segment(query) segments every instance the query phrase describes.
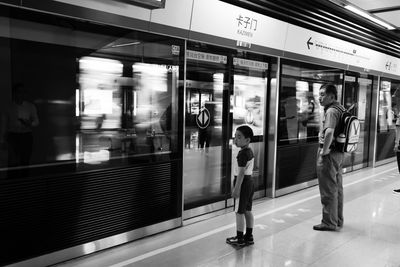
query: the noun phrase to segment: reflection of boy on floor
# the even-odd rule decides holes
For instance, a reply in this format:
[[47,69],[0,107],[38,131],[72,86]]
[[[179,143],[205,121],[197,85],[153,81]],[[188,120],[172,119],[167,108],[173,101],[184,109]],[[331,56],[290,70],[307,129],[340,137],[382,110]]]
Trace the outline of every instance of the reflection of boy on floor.
[[[254,222],[254,218],[252,212],[252,200],[254,192],[254,185],[252,179],[252,174],[254,166],[254,155],[249,145],[253,135],[252,129],[249,126],[245,125],[237,128],[235,135],[234,142],[236,146],[241,148],[237,156],[237,166],[234,167],[234,173],[235,177],[234,182],[234,187],[232,192],[232,196],[235,200],[236,223],[237,235],[226,239],[226,242],[233,245],[242,246],[254,244],[254,240],[252,234]],[[245,222],[246,224],[246,232],[244,235]]]

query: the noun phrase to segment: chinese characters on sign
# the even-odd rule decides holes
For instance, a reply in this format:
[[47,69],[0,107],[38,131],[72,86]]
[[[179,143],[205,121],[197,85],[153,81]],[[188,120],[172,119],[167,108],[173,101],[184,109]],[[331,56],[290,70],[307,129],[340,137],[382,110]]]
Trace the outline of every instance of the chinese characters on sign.
[[257,19],[252,18],[247,16],[242,16],[240,13],[239,16],[236,18],[237,22],[237,33],[241,35],[249,37],[253,37],[253,34],[256,30],[257,32],[258,23]]
[[233,57],[233,64],[234,66],[239,65],[237,66],[252,68],[252,69],[267,70],[268,68],[268,63],[264,62],[256,61]]
[[227,64],[227,56],[224,56],[215,54],[200,52],[191,50],[187,50],[187,51],[186,55],[188,59],[196,60],[214,63],[218,63]]
[[386,70],[396,72],[397,68],[397,64],[390,61],[387,61],[385,65],[385,68]]

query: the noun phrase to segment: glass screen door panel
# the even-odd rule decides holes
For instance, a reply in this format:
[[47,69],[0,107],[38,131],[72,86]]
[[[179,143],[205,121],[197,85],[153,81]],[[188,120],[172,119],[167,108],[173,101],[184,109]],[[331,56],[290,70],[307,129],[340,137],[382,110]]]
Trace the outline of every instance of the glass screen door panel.
[[227,99],[228,77],[227,56],[221,54],[207,52],[189,50],[187,52],[187,67],[185,113],[185,140],[183,173],[184,185],[184,210],[194,209],[199,207],[226,200],[229,189],[227,181],[225,153],[228,148],[226,138],[227,117],[229,106]]
[[371,77],[363,78],[347,75],[349,76],[345,76],[345,84],[343,96],[343,104],[345,108],[350,110],[352,114],[356,115],[360,121],[360,137],[357,150],[351,153],[346,153],[345,155],[343,167],[349,170],[354,170],[362,168],[368,163],[369,141],[370,136],[369,131],[369,124],[371,113],[370,107],[371,103],[371,96],[373,83],[373,79]]
[[376,161],[381,161],[386,160],[395,156],[394,147],[394,142],[396,138],[396,120],[400,114],[399,113],[400,98],[399,94],[400,84],[400,80],[396,80],[382,77],[380,82],[379,95],[378,114],[377,137],[377,142],[375,154]]
[[338,99],[341,99],[343,94],[343,86],[344,71],[323,66],[287,60],[282,60],[282,64],[281,79],[279,93],[279,112],[278,133],[276,175],[276,187],[277,191],[286,192],[290,187],[296,189],[304,184],[314,180],[317,176],[315,165],[317,159],[318,141],[318,135],[323,109],[319,102],[319,90],[321,86],[326,83],[331,83],[337,86],[338,94]]
[[[266,56],[247,54],[245,58],[233,57],[234,74],[233,95],[231,98],[232,125],[232,138],[233,138],[236,128],[242,125],[248,125],[253,131],[254,137],[250,146],[253,151],[255,159],[254,163],[253,176],[255,184],[255,191],[265,190],[266,186],[264,173],[265,127],[266,100],[268,84],[268,75],[269,65]],[[232,144],[232,166],[240,149]]]

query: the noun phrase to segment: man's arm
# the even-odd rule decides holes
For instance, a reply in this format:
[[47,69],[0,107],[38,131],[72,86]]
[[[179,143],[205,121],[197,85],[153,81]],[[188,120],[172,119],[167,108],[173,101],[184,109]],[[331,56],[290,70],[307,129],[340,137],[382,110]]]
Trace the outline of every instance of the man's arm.
[[334,128],[327,128],[325,131],[324,137],[324,141],[323,148],[321,152],[321,155],[325,155],[329,154],[330,150],[330,147],[332,143],[334,135]]

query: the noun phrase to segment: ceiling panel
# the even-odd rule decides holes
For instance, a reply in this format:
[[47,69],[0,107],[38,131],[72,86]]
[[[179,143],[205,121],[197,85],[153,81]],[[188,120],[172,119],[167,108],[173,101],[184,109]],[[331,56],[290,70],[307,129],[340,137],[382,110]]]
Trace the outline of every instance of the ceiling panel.
[[375,13],[373,14],[379,17],[397,27],[400,28],[400,10],[395,11],[380,13]]
[[400,26],[400,0],[348,0],[344,2],[348,2],[365,10],[391,24],[397,28],[397,32],[399,32]]
[[400,6],[400,1],[398,0],[351,0],[347,1],[365,10],[371,10],[383,8],[387,8],[391,7]]

